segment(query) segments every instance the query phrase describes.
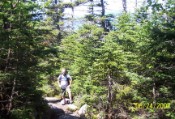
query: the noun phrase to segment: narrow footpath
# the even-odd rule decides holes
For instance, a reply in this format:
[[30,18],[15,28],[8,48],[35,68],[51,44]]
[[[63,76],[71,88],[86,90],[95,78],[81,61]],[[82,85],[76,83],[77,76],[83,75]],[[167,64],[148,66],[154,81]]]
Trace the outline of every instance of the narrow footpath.
[[83,119],[78,115],[78,111],[76,110],[74,110],[70,111],[70,107],[75,107],[75,105],[71,104],[67,104],[63,105],[61,104],[61,100],[57,98],[53,97],[45,97],[45,99],[47,102],[50,109],[49,109],[47,113],[46,111],[46,115],[45,113],[43,119]]

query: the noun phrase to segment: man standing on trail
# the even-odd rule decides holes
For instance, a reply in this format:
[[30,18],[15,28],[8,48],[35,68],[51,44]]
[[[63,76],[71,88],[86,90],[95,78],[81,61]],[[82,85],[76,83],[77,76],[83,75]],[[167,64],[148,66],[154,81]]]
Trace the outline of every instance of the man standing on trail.
[[66,93],[67,92],[69,96],[70,102],[70,103],[74,102],[72,101],[72,97],[70,87],[72,82],[72,78],[71,77],[68,73],[68,71],[64,68],[63,68],[61,73],[57,79],[58,79],[58,83],[60,88],[61,88],[62,92],[62,97],[65,105],[66,103],[65,97]]

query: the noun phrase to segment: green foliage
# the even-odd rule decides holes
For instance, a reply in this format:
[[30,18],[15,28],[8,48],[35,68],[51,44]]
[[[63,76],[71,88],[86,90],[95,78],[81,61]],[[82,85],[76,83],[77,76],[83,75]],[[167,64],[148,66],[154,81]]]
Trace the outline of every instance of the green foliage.
[[[141,25],[143,25],[144,30],[142,34],[143,34],[147,35],[145,40],[142,40],[140,44],[140,48],[142,57],[141,62],[142,60],[142,75],[146,77],[150,77],[148,78],[152,80],[145,80],[144,84],[146,84],[147,85],[140,84],[142,87],[139,88],[141,94],[142,93],[143,95],[143,91],[146,91],[144,95],[147,97],[147,101],[149,102],[152,100],[157,101],[157,103],[162,102],[170,102],[174,99],[172,97],[174,93],[173,89],[174,85],[174,74],[172,73],[174,70],[173,66],[174,64],[173,60],[174,56],[174,44],[171,42],[174,37],[173,33],[174,29],[173,15],[172,11],[174,10],[174,2],[170,0],[170,1],[165,2],[165,5],[162,5],[157,2],[152,2],[150,1],[148,6],[146,7],[152,9],[151,14],[150,12],[149,18],[142,20]],[[148,92],[152,92],[153,90],[153,82],[155,85],[154,89],[155,88],[156,90],[154,95],[148,95],[147,91]],[[164,115],[167,113],[171,113],[172,109],[164,111]],[[156,100],[152,99],[152,98],[155,94]],[[143,21],[148,21],[146,22]],[[171,86],[170,84],[171,81]]]
[[[92,25],[84,25],[81,29],[76,32],[78,33],[73,35],[69,36],[62,41],[60,48],[61,54],[60,56],[62,60],[62,66],[69,68],[74,79],[72,88],[75,95],[85,95],[80,99],[77,100],[85,100],[82,102],[94,105],[92,104],[101,103],[107,105],[107,102],[100,102],[97,100],[107,100],[107,78],[109,74],[112,78],[112,83],[121,83],[120,85],[125,87],[121,90],[123,91],[119,90],[120,94],[117,95],[115,100],[117,100],[123,96],[129,95],[129,92],[131,92],[131,87],[127,86],[130,82],[127,78],[126,72],[131,70],[128,68],[138,65],[137,58],[132,50],[126,50],[124,45],[120,42],[119,35],[120,37],[119,31],[111,31],[108,35],[104,37],[104,34],[102,29],[96,26]],[[131,38],[127,40],[132,40],[132,38]],[[97,108],[102,108],[101,106]],[[84,96],[86,97],[83,99]]]
[[13,119],[33,119],[33,117],[32,113],[33,113],[32,109],[26,109],[28,110],[24,109],[19,109],[15,110],[12,110],[12,115]]
[[[59,4],[50,0],[44,3],[42,8],[34,2],[30,1],[1,0],[0,5],[0,70],[0,106],[0,118],[27,119],[33,119],[35,111],[40,119],[41,113],[45,110],[42,96],[59,96],[60,90],[56,82],[56,78],[62,67],[68,68],[70,74],[73,78],[72,91],[76,105],[79,107],[86,103],[91,106],[86,117],[91,118],[97,118],[101,115],[102,118],[145,118],[175,118],[174,114],[175,74],[175,59],[175,40],[174,42],[175,34],[175,13],[175,2],[172,0],[165,1],[161,4],[157,1],[148,0],[135,14],[124,13],[117,17],[114,24],[115,30],[111,31],[104,26],[104,21],[108,19],[103,12],[101,16],[93,14],[93,8],[95,5],[92,0],[90,5],[91,13],[87,17],[91,21],[74,31],[66,31],[64,17],[64,12],[65,8],[72,8],[86,2],[85,0],[78,0],[70,3],[66,3],[61,0]],[[133,103],[171,103],[170,108],[165,110],[148,108],[138,109],[133,107]],[[40,21],[38,11],[44,12],[46,16]],[[102,2],[96,6],[102,6]],[[142,115],[140,117],[136,114]]]
[[48,30],[44,29],[39,26],[43,23],[37,19],[38,15],[36,11],[39,10],[39,6],[35,2],[29,1],[23,1],[19,0],[19,1],[4,0],[0,2],[0,43],[1,41],[0,48],[1,46],[0,55],[0,70],[1,74],[0,81],[0,100],[2,100],[1,106],[0,118],[16,118],[20,119],[24,118],[28,119],[34,118],[34,111],[40,116],[42,112],[42,108],[45,104],[42,99],[42,92],[38,89],[39,83],[41,80],[40,76],[42,71],[47,66],[39,65],[40,61],[46,57],[45,54],[49,54],[53,53],[49,50],[43,50],[47,48],[44,44],[44,38]]
[[[133,109],[132,103],[137,102],[151,103],[156,100],[158,102],[168,102],[172,100],[171,96],[173,96],[174,74],[170,73],[174,71],[173,65],[174,51],[173,47],[172,38],[174,37],[173,32],[173,22],[170,23],[172,16],[168,16],[169,12],[172,11],[173,7],[169,6],[169,1],[166,5],[172,9],[163,8],[165,9],[159,8],[157,7],[161,7],[159,3],[158,6],[149,4],[152,7],[156,7],[155,9],[160,10],[157,14],[153,10],[151,15],[146,17],[142,14],[148,13],[148,6],[141,12],[134,16],[130,15],[126,13],[117,18],[117,21],[115,25],[116,29],[117,30],[109,32],[106,36],[101,29],[93,25],[85,25],[76,32],[76,33],[69,36],[62,41],[60,48],[61,53],[60,55],[62,60],[61,63],[62,67],[66,67],[69,68],[74,79],[73,89],[74,95],[87,95],[85,99],[81,99],[85,103],[94,104],[92,103],[98,104],[109,105],[103,100],[108,100],[107,95],[107,91],[110,91],[107,88],[108,76],[110,75],[113,84],[112,89],[113,94],[115,98],[112,99],[113,109],[119,108],[124,107],[131,111],[130,113],[134,113],[138,111],[137,109]],[[161,16],[166,13],[166,18]],[[169,86],[169,81],[173,83]],[[156,91],[152,92],[153,90],[153,86]],[[152,98],[155,94],[156,99]],[[100,98],[104,101],[99,102]],[[154,20],[160,17],[160,20]],[[152,113],[157,113],[157,111],[153,111]],[[151,112],[152,109],[147,109]],[[95,94],[95,97],[91,96]],[[165,20],[168,18],[170,20]],[[153,84],[154,84],[155,82],[155,88]],[[90,95],[90,98],[87,96]],[[96,101],[96,97],[98,97]]]

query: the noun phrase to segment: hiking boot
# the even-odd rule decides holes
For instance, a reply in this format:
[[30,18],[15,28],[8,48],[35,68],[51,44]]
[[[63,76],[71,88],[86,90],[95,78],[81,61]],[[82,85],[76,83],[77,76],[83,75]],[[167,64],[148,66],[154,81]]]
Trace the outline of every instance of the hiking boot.
[[60,104],[64,105],[67,103],[64,102]]
[[65,99],[64,101],[63,99],[60,103],[63,105],[67,104],[66,103]]

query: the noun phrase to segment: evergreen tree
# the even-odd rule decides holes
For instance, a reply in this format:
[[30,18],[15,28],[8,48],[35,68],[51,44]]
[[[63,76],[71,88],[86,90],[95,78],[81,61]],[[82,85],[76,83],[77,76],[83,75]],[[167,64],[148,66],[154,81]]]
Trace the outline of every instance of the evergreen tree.
[[[150,95],[149,100],[153,101],[155,103],[163,102],[166,103],[171,103],[173,106],[172,100],[174,83],[173,78],[174,80],[174,74],[171,73],[174,71],[173,65],[174,65],[173,61],[174,57],[173,53],[174,51],[174,46],[172,40],[173,37],[174,39],[173,31],[174,33],[174,22],[172,22],[174,19],[172,12],[174,9],[173,5],[175,4],[172,0],[165,2],[165,5],[161,5],[160,3],[156,2],[148,1],[148,8],[152,8],[152,12],[150,14],[150,21],[148,21],[146,27],[144,27],[149,39],[143,43],[146,47],[142,48],[142,52],[145,56],[143,60],[143,63],[144,69],[147,73],[143,75],[150,77],[152,80],[147,82],[148,85],[144,88],[146,89],[150,89],[151,92],[152,90],[152,95]],[[168,111],[166,111],[162,112],[162,110],[154,110],[156,111],[154,112],[158,114],[158,118],[174,118],[174,116],[170,110],[174,110],[170,108]],[[161,111],[161,113],[158,113],[159,112]]]
[[39,23],[37,11],[40,7],[34,3],[36,2],[28,1],[23,1],[19,0],[17,1],[5,0],[0,2],[0,39],[1,43],[0,45],[1,49],[0,56],[1,57],[0,62],[0,74],[1,72],[0,81],[0,101],[1,105],[0,110],[1,110],[0,114],[0,118],[8,119],[9,118],[18,119],[29,118],[33,118],[35,112],[37,119],[40,115],[43,110],[41,109],[43,104],[42,97],[42,92],[37,89],[39,85],[40,80],[39,76],[41,72],[42,67],[38,67],[39,59],[43,57],[42,51],[44,48],[42,35],[46,33],[47,31],[43,29],[38,28]]

